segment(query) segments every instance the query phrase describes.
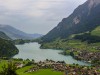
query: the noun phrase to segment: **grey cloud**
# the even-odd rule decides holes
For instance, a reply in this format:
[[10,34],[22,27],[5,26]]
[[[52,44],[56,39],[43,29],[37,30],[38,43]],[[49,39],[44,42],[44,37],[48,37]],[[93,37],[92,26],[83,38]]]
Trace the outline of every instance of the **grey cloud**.
[[[0,0],[0,23],[3,24],[7,24],[12,25],[12,26],[17,28],[28,33],[40,33],[45,34],[58,24],[62,19],[63,18],[64,18],[71,14],[76,7],[86,1],[87,0],[16,0],[14,1],[18,1],[17,2],[19,6],[15,5],[16,8],[12,7],[11,6],[11,3],[8,4],[3,1],[1,2]],[[13,0],[8,0],[12,2]],[[7,7],[8,5],[9,7],[8,9]],[[10,6],[11,8],[10,10]]]

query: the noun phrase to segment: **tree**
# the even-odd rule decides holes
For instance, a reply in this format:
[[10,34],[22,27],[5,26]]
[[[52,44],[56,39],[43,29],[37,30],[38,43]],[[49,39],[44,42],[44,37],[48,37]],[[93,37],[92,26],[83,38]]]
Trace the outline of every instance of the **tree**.
[[2,68],[2,72],[1,70],[0,75],[17,75],[16,70],[17,69],[14,63],[10,62],[10,63],[7,64],[9,65],[4,65]]

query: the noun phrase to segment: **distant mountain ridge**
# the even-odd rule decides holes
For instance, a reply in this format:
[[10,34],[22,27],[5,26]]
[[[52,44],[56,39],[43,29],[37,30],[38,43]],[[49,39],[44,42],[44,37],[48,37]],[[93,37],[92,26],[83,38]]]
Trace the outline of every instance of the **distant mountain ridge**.
[[42,36],[42,34],[29,34],[21,31],[11,26],[7,25],[0,25],[0,31],[4,32],[4,33],[12,39],[33,39],[38,38]]
[[69,17],[65,18],[53,29],[47,34],[43,37],[42,38],[43,41],[46,42],[52,41],[58,38],[66,38],[71,35],[74,34],[82,33],[87,31],[91,31],[95,28],[100,25],[100,0],[87,0],[85,3],[79,6],[74,11]]

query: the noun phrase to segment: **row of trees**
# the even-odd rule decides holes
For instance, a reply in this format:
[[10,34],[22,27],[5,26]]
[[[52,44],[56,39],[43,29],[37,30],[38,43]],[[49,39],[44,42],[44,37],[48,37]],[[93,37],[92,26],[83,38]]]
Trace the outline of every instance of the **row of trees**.
[[87,41],[89,43],[93,43],[100,42],[100,37],[99,36],[95,36],[88,33],[86,33],[82,35],[77,35],[73,38],[75,39],[78,39],[82,41]]

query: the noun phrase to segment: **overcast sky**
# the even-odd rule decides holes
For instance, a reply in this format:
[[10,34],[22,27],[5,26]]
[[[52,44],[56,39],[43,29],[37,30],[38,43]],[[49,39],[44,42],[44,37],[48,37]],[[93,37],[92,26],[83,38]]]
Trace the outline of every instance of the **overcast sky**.
[[30,33],[38,33],[45,34],[53,28],[64,18],[71,14],[75,8],[81,4],[82,4],[87,0],[0,0],[0,24],[5,24],[10,25],[25,32]]

